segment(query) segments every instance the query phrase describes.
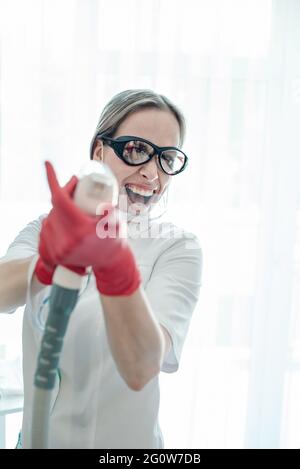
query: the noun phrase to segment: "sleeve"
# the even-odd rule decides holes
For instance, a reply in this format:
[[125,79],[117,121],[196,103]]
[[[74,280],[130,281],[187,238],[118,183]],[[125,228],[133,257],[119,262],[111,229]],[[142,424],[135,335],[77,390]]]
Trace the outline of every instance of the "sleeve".
[[32,256],[38,253],[38,249],[39,235],[41,227],[42,219],[48,215],[44,214],[37,219],[31,222],[22,230],[20,232],[9,246],[5,255],[0,259],[0,263],[8,262],[9,261],[19,259],[24,259],[28,257]]
[[169,373],[177,371],[184,343],[188,330],[191,318],[199,297],[199,293],[201,284],[202,266],[202,250],[198,240],[194,235],[191,239],[189,235],[189,239],[183,238],[177,240],[161,254],[155,264],[150,278],[145,290],[155,316],[159,323],[165,327],[171,336],[172,341],[172,345],[168,355],[162,364],[161,371]]
[[[0,264],[10,261],[20,259],[24,259],[28,257],[34,256],[34,258],[31,262],[27,278],[28,282],[33,273],[34,268],[38,258],[38,253],[39,235],[41,228],[42,221],[48,214],[43,214],[37,219],[31,222],[22,230],[20,232],[9,246],[6,253],[0,260]],[[13,310],[7,311],[7,313],[12,313],[16,310],[14,308]]]

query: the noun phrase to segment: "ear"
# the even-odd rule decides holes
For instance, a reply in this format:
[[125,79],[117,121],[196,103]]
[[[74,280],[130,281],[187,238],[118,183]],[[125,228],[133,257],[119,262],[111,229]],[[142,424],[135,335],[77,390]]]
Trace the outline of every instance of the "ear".
[[95,145],[93,153],[93,158],[91,159],[98,161],[103,161],[103,144],[102,140],[97,139]]

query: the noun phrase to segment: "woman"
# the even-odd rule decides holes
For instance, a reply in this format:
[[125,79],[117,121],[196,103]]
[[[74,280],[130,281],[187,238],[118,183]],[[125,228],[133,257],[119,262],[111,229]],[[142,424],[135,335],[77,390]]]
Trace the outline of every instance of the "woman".
[[[22,430],[22,447],[30,447],[30,426],[32,407],[32,386],[42,330],[36,326],[36,319],[45,314],[54,270],[57,264],[63,264],[83,275],[83,285],[79,300],[71,317],[60,362],[52,406],[49,435],[49,448],[163,448],[163,439],[158,421],[159,403],[159,371],[171,373],[177,370],[190,319],[198,298],[201,279],[202,259],[201,249],[195,236],[181,231],[171,223],[163,224],[151,218],[152,209],[164,196],[173,177],[186,169],[187,157],[180,149],[184,139],[184,120],[180,110],[165,97],[148,90],[129,90],[117,94],[104,108],[91,144],[91,159],[105,162],[116,176],[121,194],[125,194],[129,209],[136,204],[144,207],[143,218],[149,213],[150,223],[133,236],[129,229],[127,241],[121,238],[103,239],[94,236],[96,226],[75,205],[72,198],[78,180],[74,177],[62,188],[58,185],[54,170],[50,163],[46,164],[53,207],[48,215],[43,215],[25,227],[9,247],[0,265],[0,310],[9,312],[26,303],[23,325],[24,412]],[[89,236],[94,238],[92,257],[84,242]]]

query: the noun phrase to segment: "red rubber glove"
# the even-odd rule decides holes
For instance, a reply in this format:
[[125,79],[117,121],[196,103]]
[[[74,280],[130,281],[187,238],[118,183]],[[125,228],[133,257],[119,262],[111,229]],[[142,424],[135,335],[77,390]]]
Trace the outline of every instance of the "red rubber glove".
[[[39,242],[39,251],[40,257],[39,257],[35,267],[35,273],[39,281],[43,284],[48,285],[52,284],[52,280],[55,269],[57,265],[51,258],[51,256],[47,249],[47,244]],[[66,196],[72,197],[78,181],[78,179],[76,176],[72,176],[71,178],[65,186],[60,189],[68,195]],[[41,239],[42,232],[45,228],[46,218],[42,222],[42,230],[40,236]],[[78,268],[75,272],[84,274],[85,272],[82,271],[82,268]]]
[[[78,181],[75,175],[63,189],[59,186],[54,169],[50,162],[46,162],[47,177],[52,196],[52,203],[53,207],[46,219],[43,220],[40,238],[39,250],[41,261],[37,263],[35,271],[39,280],[49,282],[57,265],[62,265],[84,276],[87,266],[93,266],[98,289],[102,293],[108,295],[127,295],[133,293],[138,287],[141,281],[139,272],[133,255],[126,241],[119,237],[119,226],[116,215],[116,211],[112,205],[106,204],[108,216],[92,216],[83,212],[72,200],[72,195]],[[45,270],[41,269],[41,265],[47,269],[49,274],[46,279]],[[109,233],[115,234],[112,238]],[[109,231],[102,228],[108,227]]]

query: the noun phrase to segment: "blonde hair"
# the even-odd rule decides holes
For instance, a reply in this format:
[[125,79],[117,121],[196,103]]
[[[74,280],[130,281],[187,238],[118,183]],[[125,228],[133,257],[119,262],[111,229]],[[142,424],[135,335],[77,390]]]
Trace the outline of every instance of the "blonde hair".
[[180,131],[180,148],[183,144],[186,130],[185,118],[179,108],[163,95],[158,94],[148,89],[132,89],[123,91],[117,94],[107,103],[102,112],[90,145],[90,158],[93,159],[93,154],[94,146],[97,134],[109,137],[113,137],[121,123],[125,120],[128,115],[140,109],[147,108],[155,108],[163,110],[168,110],[173,113],[178,122]]

